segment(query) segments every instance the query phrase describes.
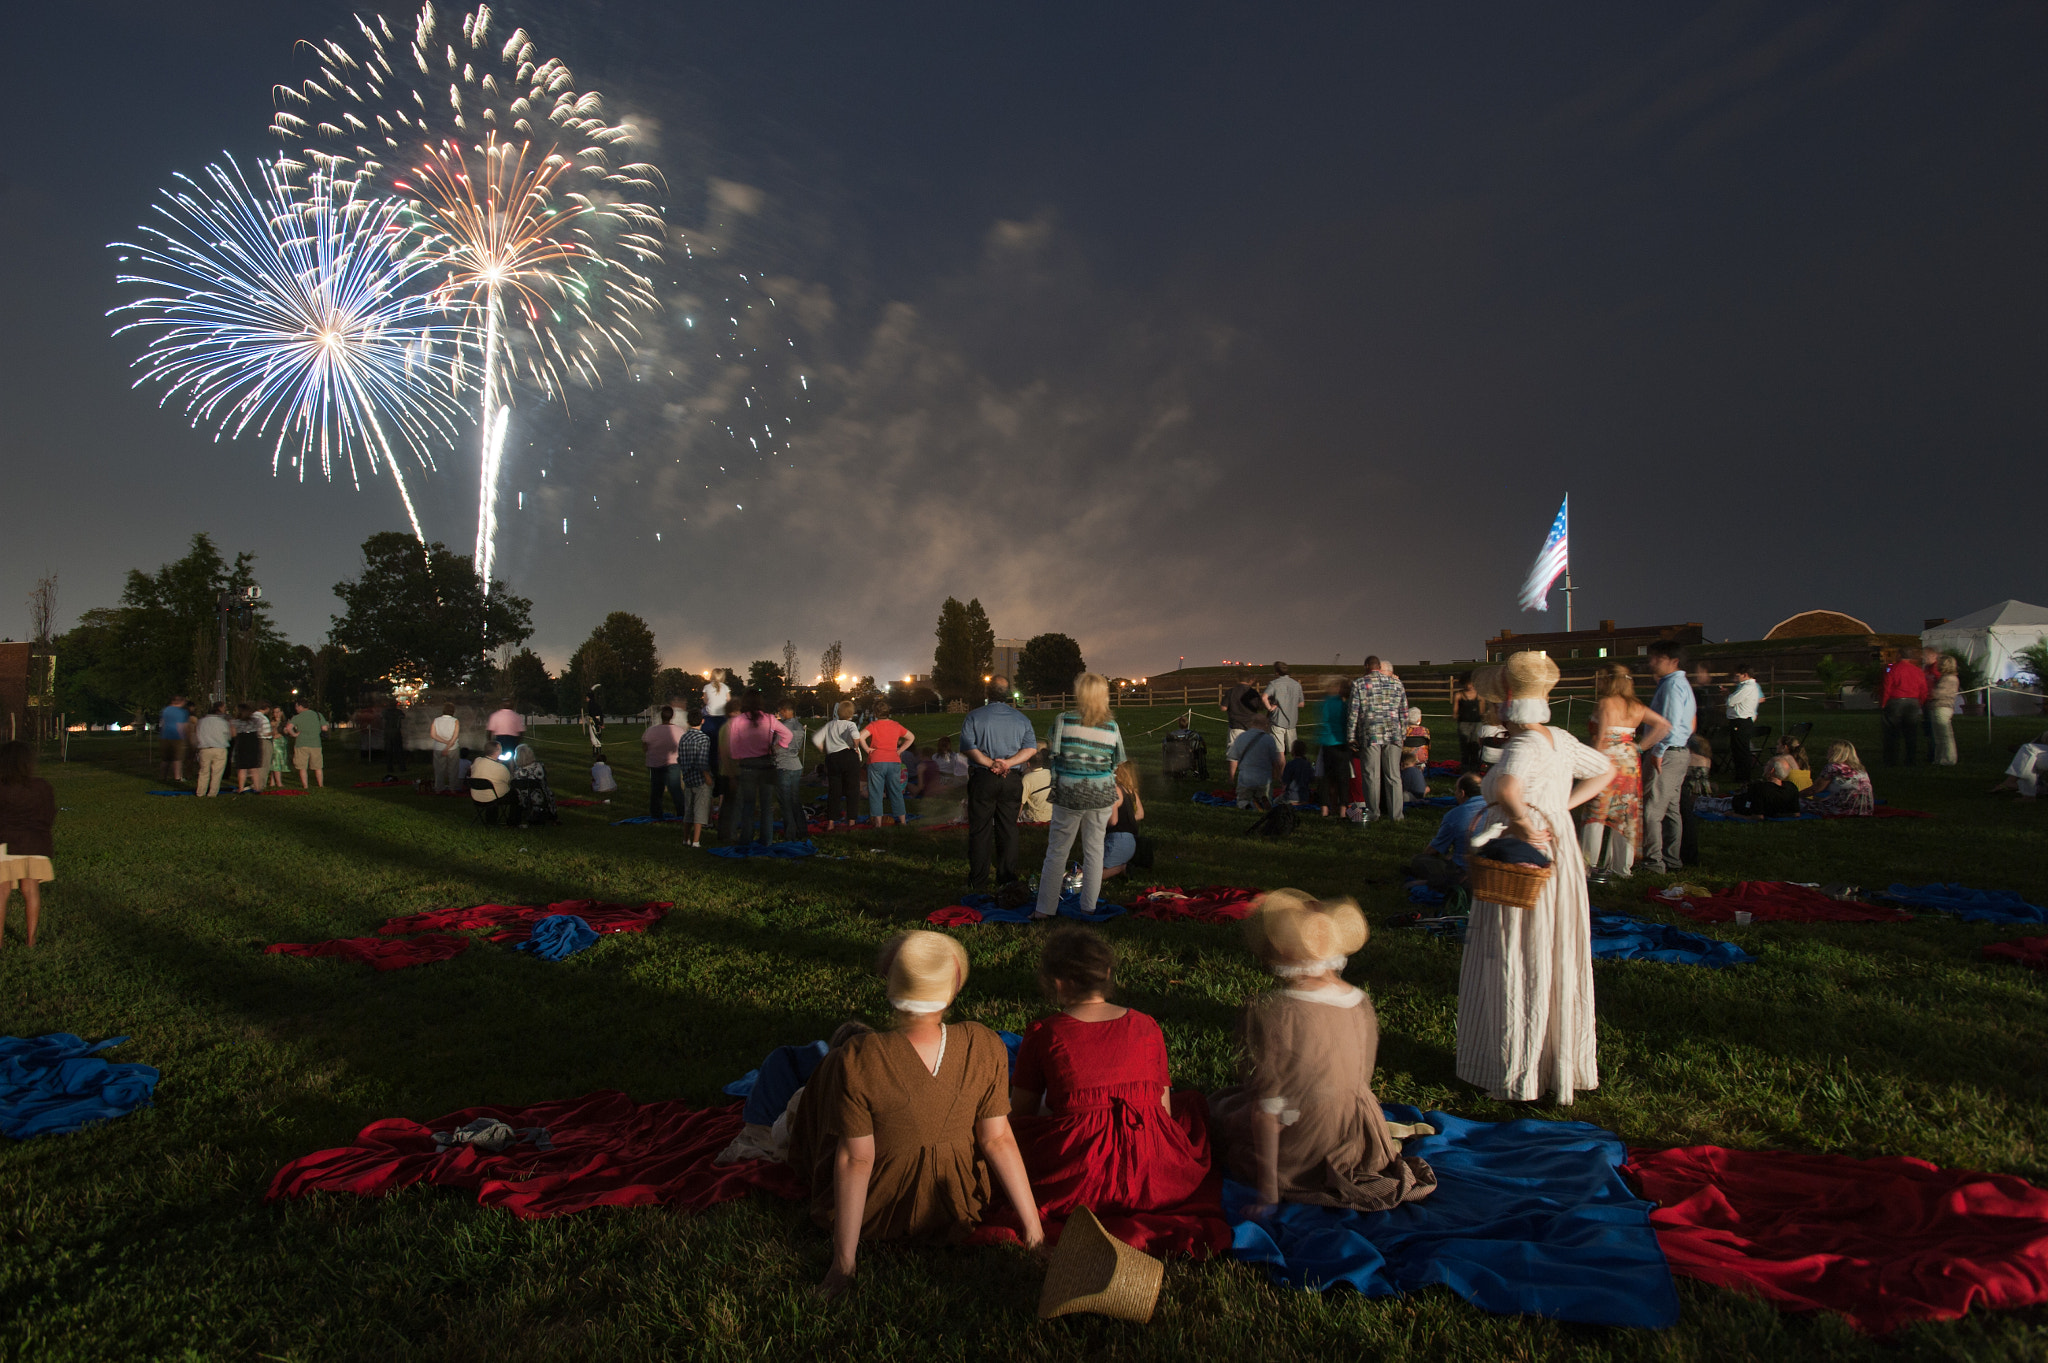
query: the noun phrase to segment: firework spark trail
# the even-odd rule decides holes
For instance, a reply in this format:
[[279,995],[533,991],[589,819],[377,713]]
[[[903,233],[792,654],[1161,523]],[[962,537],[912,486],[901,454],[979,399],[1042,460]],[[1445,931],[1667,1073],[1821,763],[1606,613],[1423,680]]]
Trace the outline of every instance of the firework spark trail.
[[303,149],[304,160],[287,162],[300,172],[406,195],[427,235],[423,252],[446,270],[441,297],[463,299],[481,343],[477,569],[488,585],[495,558],[496,503],[515,381],[559,397],[566,374],[595,385],[603,350],[627,359],[639,334],[633,316],[654,307],[653,283],[635,268],[661,259],[662,215],[643,199],[654,192],[657,171],[645,164],[611,166],[612,151],[630,141],[631,129],[604,122],[599,95],[576,92],[571,72],[558,60],[535,61],[536,46],[522,29],[494,44],[491,11],[483,5],[461,17],[461,46],[439,37],[440,16],[427,0],[407,41],[382,17],[355,20],[363,42],[355,51],[333,40],[304,45],[315,55],[319,73],[296,87],[278,86],[273,132]]
[[119,274],[118,282],[154,291],[109,312],[131,315],[114,333],[141,330],[149,335],[135,386],[158,381],[167,386],[161,405],[181,396],[193,425],[211,424],[218,438],[276,429],[273,474],[296,433],[294,465],[302,482],[315,456],[330,481],[340,460],[358,487],[357,453],[374,473],[381,462],[392,473],[416,536],[425,540],[392,437],[431,470],[433,448],[456,434],[464,347],[474,342],[458,314],[431,294],[439,267],[421,254],[402,202],[361,198],[321,181],[295,186],[276,166],[262,166],[255,187],[232,158],[206,168],[202,183],[187,177],[156,206],[163,223],[143,226],[141,244],[112,243],[152,272]]

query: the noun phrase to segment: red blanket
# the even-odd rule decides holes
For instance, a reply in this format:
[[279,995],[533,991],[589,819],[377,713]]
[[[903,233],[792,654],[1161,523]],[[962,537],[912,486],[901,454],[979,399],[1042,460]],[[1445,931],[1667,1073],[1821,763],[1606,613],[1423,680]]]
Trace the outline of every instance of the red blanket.
[[[474,1191],[480,1205],[504,1207],[523,1218],[534,1219],[580,1212],[594,1206],[664,1205],[695,1212],[758,1189],[791,1199],[803,1196],[803,1185],[786,1165],[759,1160],[714,1167],[712,1160],[737,1133],[741,1124],[741,1106],[694,1110],[675,1100],[639,1105],[620,1092],[597,1092],[584,1097],[521,1108],[477,1107],[451,1113],[424,1124],[401,1118],[378,1121],[363,1129],[353,1145],[313,1153],[288,1163],[273,1179],[267,1199],[295,1198],[317,1190],[376,1196],[423,1181]],[[465,1145],[437,1151],[432,1132],[453,1130],[479,1118],[497,1118],[515,1129],[545,1127],[552,1147],[544,1151],[523,1140],[494,1155]]]
[[1188,893],[1179,887],[1155,887],[1138,896],[1132,903],[1131,912],[1136,916],[1165,921],[1193,920],[1208,923],[1239,921],[1247,917],[1256,901],[1264,892],[1260,890],[1225,886],[1207,886]]
[[1986,945],[1982,951],[1984,958],[1992,960],[2010,960],[2037,970],[2048,970],[2048,936],[2034,936]]
[[544,907],[490,904],[429,910],[393,918],[377,929],[380,936],[394,936],[429,931],[458,931],[500,928],[490,939],[495,942],[527,940],[537,919],[554,914],[573,914],[582,918],[596,933],[643,932],[663,918],[673,903],[652,901],[636,906],[588,900],[554,902]]
[[471,938],[445,934],[426,934],[397,940],[376,936],[332,940],[311,944],[280,943],[267,946],[264,953],[308,957],[339,956],[371,965],[381,972],[450,959],[468,949]]
[[1646,1198],[1661,1204],[1650,1218],[1673,1271],[1726,1288],[1753,1291],[1789,1309],[1835,1309],[1864,1331],[1885,1332],[1913,1321],[1954,1319],[1975,1305],[2008,1309],[2048,1301],[2048,1193],[2016,1177],[1948,1171],[1912,1157],[1868,1159],[1699,1146],[1655,1152],[1634,1151],[1626,1169]]
[[926,921],[934,925],[953,926],[975,925],[983,922],[983,916],[979,910],[962,905],[951,905],[934,911],[928,915]]
[[1676,899],[1653,889],[1644,895],[1651,902],[1676,908],[1701,922],[1733,922],[1737,910],[1751,913],[1756,922],[1822,921],[1831,922],[1910,922],[1913,916],[1905,911],[1857,902],[1837,901],[1808,887],[1781,882],[1742,882],[1731,890],[1716,894],[1699,893]]

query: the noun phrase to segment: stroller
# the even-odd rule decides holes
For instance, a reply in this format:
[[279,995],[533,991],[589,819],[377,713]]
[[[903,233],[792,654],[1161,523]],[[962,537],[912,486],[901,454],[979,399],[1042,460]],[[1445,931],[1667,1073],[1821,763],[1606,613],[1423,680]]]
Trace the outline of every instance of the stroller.
[[1184,717],[1182,726],[1169,734],[1162,742],[1161,774],[1170,778],[1192,777],[1204,781],[1209,780],[1205,738],[1192,724],[1192,711]]

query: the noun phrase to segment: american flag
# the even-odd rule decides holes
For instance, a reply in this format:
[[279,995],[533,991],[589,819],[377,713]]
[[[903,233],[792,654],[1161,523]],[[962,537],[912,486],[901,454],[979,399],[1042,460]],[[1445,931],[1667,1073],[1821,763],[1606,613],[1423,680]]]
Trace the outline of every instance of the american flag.
[[1568,568],[1568,520],[1569,498],[1567,493],[1523,588],[1520,604],[1523,609],[1547,610],[1547,595],[1552,585]]

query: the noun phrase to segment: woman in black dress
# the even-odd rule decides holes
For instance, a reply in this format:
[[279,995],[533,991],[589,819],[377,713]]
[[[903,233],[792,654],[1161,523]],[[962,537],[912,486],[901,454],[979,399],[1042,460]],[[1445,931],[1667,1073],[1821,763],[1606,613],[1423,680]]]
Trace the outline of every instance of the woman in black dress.
[[236,771],[237,793],[260,792],[262,785],[262,773],[268,765],[267,746],[251,706],[245,704],[238,707],[231,742],[231,764]]
[[1126,761],[1114,770],[1119,799],[1105,834],[1103,875],[1104,879],[1125,873],[1135,857],[1144,811],[1138,787],[1138,772],[1135,762]]

